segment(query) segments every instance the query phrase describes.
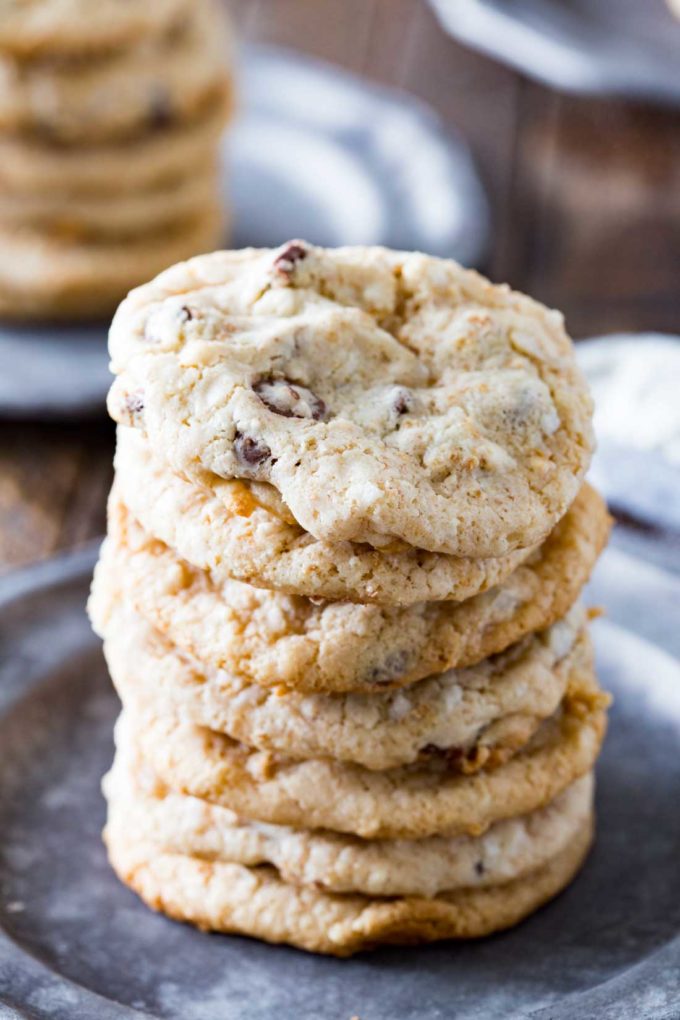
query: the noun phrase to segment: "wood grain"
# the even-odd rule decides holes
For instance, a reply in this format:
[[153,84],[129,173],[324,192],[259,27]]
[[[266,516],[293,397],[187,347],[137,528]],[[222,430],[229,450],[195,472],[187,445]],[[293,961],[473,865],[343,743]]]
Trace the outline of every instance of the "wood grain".
[[[447,123],[467,136],[491,198],[495,235],[485,268],[494,280],[504,280],[563,310],[575,337],[620,330],[659,330],[680,333],[680,293],[677,282],[680,259],[680,113],[642,105],[562,96],[527,81],[511,71],[459,46],[441,31],[424,0],[233,0],[230,8],[242,38],[292,47],[341,65],[365,77],[410,91],[430,104]],[[113,430],[103,422],[66,426],[0,425],[0,569],[32,561],[86,540],[103,531],[105,499],[111,476]]]

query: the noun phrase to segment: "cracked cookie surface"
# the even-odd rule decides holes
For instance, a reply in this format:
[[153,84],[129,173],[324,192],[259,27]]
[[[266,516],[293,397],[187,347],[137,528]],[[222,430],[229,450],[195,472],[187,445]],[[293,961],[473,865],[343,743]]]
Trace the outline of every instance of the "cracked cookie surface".
[[126,826],[109,826],[105,833],[110,862],[121,880],[135,890],[150,907],[180,921],[189,921],[202,929],[250,935],[273,943],[286,943],[315,952],[344,956],[382,944],[430,942],[445,939],[480,937],[516,924],[568,885],[583,862],[592,841],[592,821],[587,822],[563,850],[528,876],[483,889],[469,888],[429,898],[419,897],[374,898],[358,895],[338,895],[285,883],[273,867],[254,868],[171,853],[158,853],[156,846],[135,839]]
[[583,609],[576,605],[567,618],[542,633],[531,636],[496,657],[464,670],[452,670],[385,694],[308,694],[263,688],[240,680],[222,671],[210,671],[175,648],[137,614],[125,610],[115,589],[108,598],[95,595],[91,608],[94,623],[104,638],[104,651],[111,676],[123,703],[134,711],[170,713],[255,748],[299,759],[324,758],[358,764],[371,771],[382,771],[436,758],[444,759],[451,770],[468,774],[500,765],[528,743],[543,721],[557,712],[575,668],[592,668],[592,656]]
[[[522,550],[494,559],[464,559],[402,546],[387,553],[362,544],[320,542],[300,528],[268,487],[251,485],[241,481],[213,479],[210,485],[194,485],[176,474],[152,452],[143,436],[135,428],[119,427],[115,461],[114,500],[120,498],[151,536],[159,539],[196,567],[209,570],[217,584],[234,578],[259,587],[311,597],[404,606],[432,599],[461,601],[502,582],[532,551]],[[126,396],[126,414],[133,417],[144,404],[144,395],[134,391]]]
[[294,241],[276,251],[219,252],[173,268],[131,294],[117,311],[110,333],[111,368],[118,376],[108,400],[112,417],[130,424],[121,408],[130,392],[144,392],[144,406],[133,422],[174,469],[201,483],[216,475],[272,484],[300,525],[318,540],[363,542],[389,551],[396,540],[416,548],[463,557],[495,558],[542,541],[574,500],[592,453],[591,402],[559,314],[447,260],[377,248],[322,249]]
[[603,500],[586,485],[544,544],[497,586],[464,602],[418,603],[407,608],[346,602],[329,602],[265,590],[234,580],[216,581],[211,574],[182,561],[166,544],[148,535],[114,493],[109,503],[108,538],[101,551],[95,590],[120,589],[123,599],[178,647],[208,666],[277,690],[281,686],[303,691],[342,691],[381,692],[451,668],[470,666],[499,652],[536,630],[543,630],[563,617],[577,598],[607,538],[610,523]]
[[501,766],[466,776],[451,772],[444,754],[426,762],[376,773],[356,765],[323,758],[299,761],[280,755],[253,750],[228,738],[165,712],[161,715],[135,708],[125,713],[134,732],[134,741],[159,778],[172,789],[214,802],[252,819],[304,828],[326,828],[370,838],[418,838],[435,834],[480,833],[496,820],[534,811],[548,803],[594,765],[605,731],[607,697],[598,688],[591,668],[574,669],[560,710],[542,725],[527,746]]
[[155,845],[160,852],[179,853],[208,860],[242,864],[251,867],[268,864],[275,867],[284,881],[337,893],[357,892],[371,896],[415,895],[428,897],[459,888],[485,888],[531,873],[564,849],[591,816],[594,783],[592,773],[585,775],[546,806],[533,813],[495,823],[482,836],[432,837],[419,840],[368,840],[322,830],[308,830],[258,823],[239,817],[227,809],[170,790],[159,782],[126,736],[123,727],[118,727],[116,737],[117,750],[114,765],[102,783],[108,804],[109,825],[134,832],[137,838]]

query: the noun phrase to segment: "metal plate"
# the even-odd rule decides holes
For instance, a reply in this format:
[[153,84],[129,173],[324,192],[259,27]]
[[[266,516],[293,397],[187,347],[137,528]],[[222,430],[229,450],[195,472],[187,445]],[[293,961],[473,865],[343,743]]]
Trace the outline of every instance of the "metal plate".
[[596,624],[601,677],[616,696],[610,732],[599,768],[598,840],[586,867],[567,892],[515,930],[476,943],[384,950],[340,962],[236,937],[208,936],[149,912],[110,872],[98,834],[105,815],[98,782],[111,757],[111,727],[118,708],[82,610],[94,554],[92,550],[0,581],[0,832],[0,1016],[49,1020],[116,1020],[141,1016],[181,1020],[269,1020],[294,1016],[298,1020],[396,1020],[541,1018],[545,1020],[671,1020],[680,1002],[680,813],[677,808],[680,791],[680,666],[670,654],[624,628],[632,624],[678,652],[677,615],[680,581],[611,549],[599,567],[590,598],[609,601],[615,621]]
[[[374,85],[322,63],[264,47],[246,47],[239,76],[242,112],[227,137],[224,183],[225,199],[233,209],[232,234],[224,243],[233,246],[275,246],[295,236],[323,245],[380,244],[454,257],[467,264],[476,264],[484,253],[489,234],[489,218],[486,198],[465,142],[420,103],[407,95]],[[7,417],[53,418],[102,413],[108,384],[105,325],[80,327],[17,327],[0,325],[0,415]]]
[[618,95],[650,99],[673,104],[680,102],[680,21],[673,16],[664,0],[430,0],[442,24],[449,33],[464,43],[536,79],[561,90],[585,94]]

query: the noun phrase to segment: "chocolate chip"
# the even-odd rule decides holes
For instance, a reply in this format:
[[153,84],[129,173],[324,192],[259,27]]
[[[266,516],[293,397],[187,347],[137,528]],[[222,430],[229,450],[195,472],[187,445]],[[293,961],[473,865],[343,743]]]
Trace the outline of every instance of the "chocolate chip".
[[475,871],[478,876],[482,876],[485,872],[485,868],[484,864],[481,860],[477,860],[474,865]]
[[392,409],[398,415],[406,414],[412,411],[414,406],[414,397],[411,391],[404,387],[397,387],[393,393],[392,402]]
[[170,95],[166,89],[161,86],[157,86],[154,90],[150,98],[148,115],[150,126],[155,129],[163,129],[168,127],[172,122],[174,118],[174,112]]
[[289,275],[294,270],[295,266],[307,256],[308,252],[303,243],[297,242],[291,242],[277,255],[274,261],[274,267],[276,271],[284,275]]
[[261,465],[266,461],[271,458],[271,450],[267,445],[239,432],[236,432],[234,443],[234,449],[237,459],[247,466],[254,467]]
[[408,652],[404,650],[399,650],[389,654],[380,666],[375,667],[371,670],[370,677],[370,681],[376,685],[392,683],[403,676],[406,670],[410,657]]
[[194,315],[191,309],[188,306],[184,305],[180,308],[179,315],[180,321],[184,323],[188,322],[194,319]]
[[253,386],[253,390],[269,410],[282,416],[317,420],[323,420],[327,412],[325,402],[310,390],[286,379],[264,379],[259,381]]
[[427,744],[421,750],[421,754],[428,757],[442,759],[453,765],[459,764],[465,756],[465,752],[461,747],[442,748],[432,744]]

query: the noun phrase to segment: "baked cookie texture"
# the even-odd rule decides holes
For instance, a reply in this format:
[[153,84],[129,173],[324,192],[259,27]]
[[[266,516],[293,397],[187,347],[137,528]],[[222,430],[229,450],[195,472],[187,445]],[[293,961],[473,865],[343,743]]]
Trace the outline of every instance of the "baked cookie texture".
[[113,306],[120,295],[130,289],[139,279],[152,274],[173,258],[181,258],[197,250],[208,248],[219,242],[223,232],[223,214],[219,204],[213,203],[182,220],[148,232],[118,239],[101,236],[77,239],[46,235],[39,230],[0,231],[0,315],[30,319],[37,317],[66,319],[98,316],[103,309]]
[[201,929],[249,935],[273,943],[283,942],[308,950],[342,957],[383,944],[413,944],[451,939],[476,938],[513,926],[558,894],[571,881],[584,860],[592,840],[592,824],[586,824],[566,848],[528,876],[485,889],[466,889],[433,897],[392,897],[379,899],[356,895],[338,896],[281,881],[274,869],[248,867],[158,851],[157,847],[137,843],[129,833],[110,826],[104,833],[110,860],[117,875],[151,907],[179,921],[189,921]]
[[108,404],[113,418],[129,424],[127,403],[130,393],[145,395],[133,422],[176,471],[199,483],[214,477],[263,481],[275,487],[297,523],[318,540],[361,542],[387,551],[395,543],[460,557],[498,557],[543,541],[576,496],[592,453],[591,402],[559,314],[448,260],[375,248],[322,249],[296,241],[280,250],[215,253],[174,268],[130,295],[116,313],[109,338],[113,372],[118,376]]
[[130,44],[87,59],[51,61],[45,59],[19,60],[10,53],[0,51],[0,130],[35,132],[45,139],[64,144],[85,144],[129,138],[163,128],[171,121],[180,122],[193,117],[224,90],[224,67],[230,44],[225,20],[216,18],[211,4],[198,0],[194,14],[188,4],[183,20],[178,19],[162,32],[140,32]]
[[407,606],[321,600],[271,591],[228,578],[222,579],[179,558],[169,545],[150,536],[114,492],[109,504],[109,536],[101,551],[95,591],[109,600],[112,592],[185,653],[209,666],[268,688],[313,692],[382,692],[452,668],[466,668],[500,652],[534,632],[543,630],[564,617],[576,600],[605,544],[611,522],[602,499],[587,485],[545,543],[498,584],[461,602],[420,602]]
[[108,316],[129,290],[168,265],[219,245],[224,236],[219,160],[220,138],[234,107],[229,32],[218,0],[166,0],[146,6],[109,0],[87,6],[79,0],[35,0],[29,4],[9,4],[0,17],[0,316],[8,319],[63,320]]
[[[198,487],[173,472],[166,463],[151,452],[148,442],[136,429],[120,429],[115,460],[116,469],[115,498],[120,498],[149,533],[173,548],[188,562],[209,572],[219,582],[233,578],[260,587],[316,598],[408,605],[428,600],[463,600],[502,582],[532,551],[521,550],[493,559],[462,558],[427,552],[403,545],[386,553],[360,543],[318,542],[291,519],[286,507],[266,487],[254,488],[240,481],[215,479]],[[140,392],[127,395],[125,404],[131,416],[144,398]]]
[[152,908],[198,926],[344,957],[383,943],[478,937],[514,924],[564,889],[585,858],[593,836],[593,773],[606,731],[608,696],[598,685],[582,590],[607,540],[611,520],[602,499],[583,479],[591,453],[590,401],[558,314],[443,260],[380,249],[323,250],[292,241],[277,251],[221,252],[180,264],[128,296],[110,331],[114,380],[108,404],[119,430],[107,529],[88,607],[124,710],[116,727],[116,757],[103,785],[109,811],[104,837],[114,871]]
[[136,40],[140,35],[160,33],[191,11],[191,0],[155,0],[151,4],[123,3],[118,0],[100,0],[94,5],[88,0],[33,0],[29,3],[17,3],[13,0],[2,0],[0,7],[0,47],[8,52],[27,57],[38,55],[79,57],[94,50],[107,50]]
[[41,233],[49,238],[72,237],[95,242],[102,239],[115,242],[158,231],[178,221],[188,221],[213,205],[219,186],[219,165],[208,156],[205,165],[195,168],[195,172],[147,187],[132,187],[113,198],[95,191],[79,192],[76,188],[65,197],[59,193],[26,190],[17,194],[9,188],[0,189],[0,223],[5,230],[22,230]]
[[142,842],[154,843],[167,852],[254,867],[265,865],[274,866],[285,881],[320,888],[328,892],[381,896],[412,895],[429,897],[458,888],[486,888],[533,872],[562,850],[591,818],[594,783],[592,772],[576,781],[547,806],[528,814],[495,822],[482,835],[435,836],[417,840],[367,840],[326,830],[307,830],[243,820],[228,809],[171,790],[161,782],[136,749],[121,719],[116,729],[117,759],[102,785],[109,804],[109,826],[128,826]]
[[572,611],[571,618],[493,658],[465,670],[451,670],[381,696],[353,693],[332,695],[277,691],[244,682],[223,671],[207,671],[196,661],[181,654],[160,634],[139,617],[120,608],[120,595],[115,592],[105,620],[95,611],[92,618],[104,637],[104,649],[111,676],[124,703],[174,711],[183,717],[257,749],[304,759],[326,757],[356,763],[376,772],[408,764],[445,752],[452,766],[471,771],[513,755],[559,707],[576,664],[586,658],[583,612]]
[[530,812],[546,804],[594,765],[604,734],[606,701],[591,677],[576,673],[570,680],[560,711],[540,727],[532,739],[506,763],[467,775],[452,767],[445,750],[422,763],[378,772],[330,758],[298,760],[269,752],[261,752],[170,713],[146,712],[135,703],[129,706],[138,744],[157,775],[172,788],[229,808],[240,815],[260,821],[352,833],[367,838],[420,838],[437,834],[479,833],[497,819]]
[[121,143],[102,142],[86,147],[48,145],[35,136],[0,134],[0,185],[12,196],[22,199],[62,196],[65,203],[85,195],[107,200],[128,198],[131,194],[176,186],[206,166],[216,166],[219,142],[229,113],[226,88],[223,96],[208,107],[196,119],[151,132],[135,140]]

